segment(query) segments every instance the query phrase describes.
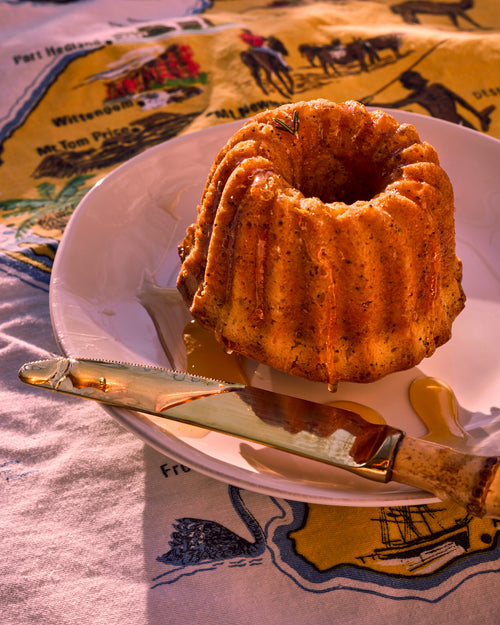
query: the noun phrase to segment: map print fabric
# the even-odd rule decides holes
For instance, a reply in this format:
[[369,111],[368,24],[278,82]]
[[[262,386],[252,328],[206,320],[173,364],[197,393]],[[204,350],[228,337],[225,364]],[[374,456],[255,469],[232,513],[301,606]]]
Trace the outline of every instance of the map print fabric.
[[[420,623],[495,623],[500,617],[497,583],[500,566],[500,529],[496,520],[474,518],[452,503],[390,507],[341,507],[290,501],[246,490],[211,478],[152,449],[119,425],[100,407],[20,387],[16,372],[23,363],[59,353],[50,322],[49,291],[54,259],[69,220],[85,194],[120,165],[165,141],[249,116],[284,103],[322,97],[337,101],[356,99],[366,104],[423,114],[500,140],[500,5],[493,0],[358,0],[304,1],[241,0],[143,1],[77,0],[73,2],[0,1],[2,94],[0,105],[0,372],[2,439],[0,444],[2,605],[8,625],[80,623],[175,625],[183,623],[301,623],[376,624],[405,619]],[[498,210],[492,217],[492,234],[498,230]],[[118,228],[121,208],[115,207]]]

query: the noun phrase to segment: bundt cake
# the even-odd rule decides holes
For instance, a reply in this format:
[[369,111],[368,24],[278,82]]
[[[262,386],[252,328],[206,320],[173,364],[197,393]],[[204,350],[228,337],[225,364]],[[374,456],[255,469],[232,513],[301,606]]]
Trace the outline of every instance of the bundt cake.
[[400,124],[385,111],[370,111],[354,100],[339,104],[322,99],[285,105],[257,114],[237,131],[219,153],[211,169],[198,210],[198,217],[179,246],[181,265],[177,285],[195,320],[208,329],[230,350],[294,375],[332,384],[342,381],[370,382],[392,372],[413,367],[450,338],[452,322],[464,307],[465,297],[461,287],[461,261],[455,256],[454,203],[452,186],[432,146],[421,141],[413,124]]

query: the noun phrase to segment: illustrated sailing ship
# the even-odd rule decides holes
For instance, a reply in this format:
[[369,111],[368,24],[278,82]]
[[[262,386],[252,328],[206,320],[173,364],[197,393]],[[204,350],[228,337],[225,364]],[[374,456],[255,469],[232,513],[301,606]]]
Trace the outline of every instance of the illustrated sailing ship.
[[370,554],[358,557],[362,562],[377,570],[389,573],[424,574],[429,573],[441,567],[448,562],[464,554],[470,547],[469,529],[468,524],[471,518],[466,514],[463,518],[454,519],[451,525],[443,526],[444,519],[450,520],[439,516],[439,512],[446,512],[444,508],[432,509],[425,505],[416,506],[381,508],[377,520],[380,526],[382,547],[377,547]]

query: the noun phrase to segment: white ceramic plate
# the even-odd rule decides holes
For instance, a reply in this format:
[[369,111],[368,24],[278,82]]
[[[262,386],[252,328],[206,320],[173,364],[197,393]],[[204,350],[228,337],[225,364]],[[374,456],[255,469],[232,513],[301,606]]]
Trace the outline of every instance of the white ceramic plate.
[[[55,260],[50,291],[51,313],[55,335],[64,354],[75,357],[92,357],[171,367],[159,339],[157,329],[141,300],[141,291],[152,279],[161,287],[174,287],[179,266],[177,247],[190,223],[195,219],[196,209],[213,157],[242,122],[233,122],[168,141],[130,160],[98,183],[82,201],[69,222]],[[464,285],[468,298],[466,309],[455,322],[453,339],[415,369],[391,375],[371,385],[342,384],[335,399],[354,401],[375,408],[387,421],[417,436],[425,435],[426,429],[412,410],[407,397],[409,383],[417,376],[436,376],[453,387],[459,403],[461,424],[470,432],[477,447],[500,452],[500,411],[492,409],[500,403],[500,186],[500,142],[477,132],[431,118],[405,112],[391,111],[398,120],[414,123],[422,138],[434,144],[454,186],[456,198],[457,251],[464,263]],[[270,495],[315,503],[356,506],[408,505],[436,501],[424,492],[396,484],[376,484],[332,467],[214,433],[210,433],[125,410],[109,409],[116,419],[154,447],[179,462],[218,479]],[[253,384],[320,401],[333,399],[323,387],[260,367],[253,371]],[[186,313],[174,303],[160,307],[153,302],[159,325],[179,326],[179,340]]]

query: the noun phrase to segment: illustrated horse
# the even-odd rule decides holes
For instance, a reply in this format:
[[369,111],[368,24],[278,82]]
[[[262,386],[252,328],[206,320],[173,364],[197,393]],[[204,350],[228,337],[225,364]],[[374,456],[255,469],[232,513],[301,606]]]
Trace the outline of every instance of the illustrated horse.
[[454,26],[458,28],[458,17],[460,17],[474,26],[478,28],[483,28],[464,12],[474,7],[474,0],[461,0],[457,2],[431,2],[427,0],[410,0],[389,6],[393,14],[399,14],[405,22],[411,24],[420,23],[419,15],[439,15],[448,17]]
[[300,54],[307,59],[307,60],[312,67],[316,66],[315,60],[321,50],[322,46],[313,45],[309,44],[301,44],[298,48]]
[[290,67],[284,58],[288,53],[287,49],[281,41],[271,35],[266,41],[266,45],[258,47],[254,46],[240,53],[240,57],[242,61],[249,69],[255,81],[266,96],[268,92],[262,77],[263,72],[266,81],[270,84],[283,96],[287,98],[294,92],[294,85]]
[[372,63],[376,61],[380,60],[379,52],[387,49],[392,51],[396,59],[398,59],[402,56],[400,50],[402,42],[401,34],[391,33],[389,34],[380,35],[364,40],[366,45],[366,49]]
[[336,65],[341,65],[345,66],[355,62],[359,63],[360,71],[368,72],[368,67],[366,61],[367,54],[371,57],[375,54],[370,44],[361,39],[355,39],[351,42],[347,44],[342,44],[340,40],[336,39],[328,46],[322,46],[316,51],[316,55],[325,73],[329,75],[329,68],[333,70],[335,74],[340,75]]

